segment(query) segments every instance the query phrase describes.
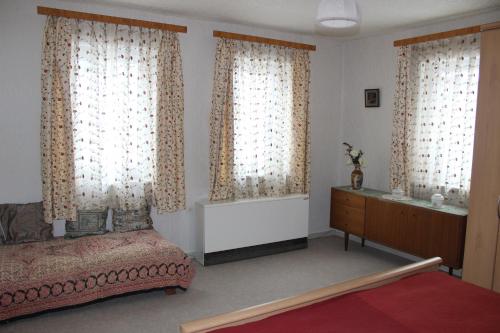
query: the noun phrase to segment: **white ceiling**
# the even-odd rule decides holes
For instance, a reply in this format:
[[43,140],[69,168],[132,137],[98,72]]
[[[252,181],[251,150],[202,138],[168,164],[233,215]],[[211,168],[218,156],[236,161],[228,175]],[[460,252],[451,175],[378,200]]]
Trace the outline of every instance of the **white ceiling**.
[[[315,23],[316,9],[320,0],[141,0],[95,0],[93,2],[146,8],[172,15],[243,24],[292,32],[311,34],[344,35],[320,27]],[[440,20],[452,16],[459,16],[473,14],[500,7],[500,0],[357,0],[362,17],[362,21],[359,33],[362,35],[373,34],[398,28],[412,26],[427,22]]]

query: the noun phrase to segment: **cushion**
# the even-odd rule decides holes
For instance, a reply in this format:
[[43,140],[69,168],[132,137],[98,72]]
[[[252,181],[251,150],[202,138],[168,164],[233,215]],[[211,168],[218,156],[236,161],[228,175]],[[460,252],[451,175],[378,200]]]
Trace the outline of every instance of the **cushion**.
[[151,229],[153,225],[149,212],[149,207],[139,209],[135,210],[113,209],[113,231],[123,232],[147,229]]
[[36,203],[18,204],[4,204],[0,205],[0,225],[1,223],[0,235],[3,239],[3,243],[9,244],[16,243],[20,243],[49,240],[53,238],[52,233],[52,225],[45,223],[43,216],[43,207],[42,202],[34,202]]
[[13,204],[0,204],[0,244],[6,244],[8,239],[9,239],[8,235],[9,227],[14,217],[16,212],[15,205]]
[[73,238],[90,235],[96,235],[103,234],[107,232],[106,227],[106,222],[108,213],[107,209],[105,210],[78,210],[77,215],[77,221],[67,221],[65,226],[66,228],[65,238]]

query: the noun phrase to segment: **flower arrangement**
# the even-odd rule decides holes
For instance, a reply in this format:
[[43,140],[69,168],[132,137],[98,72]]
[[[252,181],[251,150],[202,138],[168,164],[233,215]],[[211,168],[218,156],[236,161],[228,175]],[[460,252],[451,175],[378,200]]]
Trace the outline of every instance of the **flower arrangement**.
[[354,149],[354,147],[348,143],[345,142],[342,144],[346,146],[346,150],[345,154],[349,164],[351,164],[355,166],[364,166],[365,162],[363,158],[364,152],[361,150]]

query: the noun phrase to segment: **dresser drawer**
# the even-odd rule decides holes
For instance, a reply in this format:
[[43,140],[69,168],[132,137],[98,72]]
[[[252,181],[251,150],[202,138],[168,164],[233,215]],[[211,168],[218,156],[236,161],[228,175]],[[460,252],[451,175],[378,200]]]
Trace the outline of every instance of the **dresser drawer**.
[[335,203],[334,208],[334,226],[346,232],[354,234],[359,236],[363,236],[365,227],[364,218],[364,209],[356,208],[348,206],[343,204]]
[[333,198],[335,203],[341,204],[352,207],[357,208],[364,209],[365,207],[365,198],[361,196],[349,193],[350,192],[335,190],[333,192]]

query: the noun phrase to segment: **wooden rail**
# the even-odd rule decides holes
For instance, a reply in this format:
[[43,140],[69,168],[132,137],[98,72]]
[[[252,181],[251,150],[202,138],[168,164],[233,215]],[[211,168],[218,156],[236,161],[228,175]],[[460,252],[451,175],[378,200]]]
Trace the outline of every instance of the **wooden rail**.
[[477,33],[481,31],[481,26],[480,25],[459,29],[443,32],[425,35],[404,39],[394,41],[394,46],[396,47],[403,46],[425,42],[454,37]]
[[303,49],[311,51],[316,51],[316,46],[314,45],[299,43],[282,40],[266,38],[257,36],[240,34],[228,32],[218,31],[213,31],[213,36],[220,38],[232,39],[244,41],[260,43],[286,47],[298,49]]
[[182,33],[187,33],[187,27],[185,26],[168,24],[156,22],[133,19],[127,18],[103,15],[90,13],[66,10],[39,6],[37,8],[37,13],[41,15],[55,16],[76,19],[101,22],[106,23],[141,27],[155,29],[164,30]]
[[419,273],[437,270],[442,262],[441,258],[435,258],[397,268],[386,272],[378,273],[332,285],[324,288],[318,289],[299,295],[263,304],[232,312],[198,320],[191,321],[180,325],[180,333],[203,333],[226,327],[234,326],[263,319],[267,317],[316,303],[352,292],[374,288],[385,285],[403,278],[409,276]]

